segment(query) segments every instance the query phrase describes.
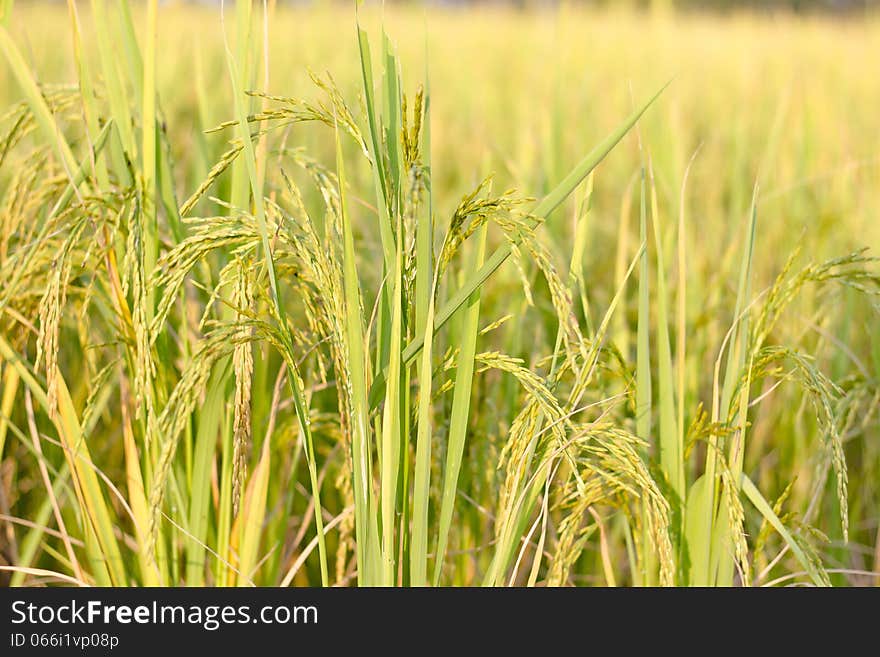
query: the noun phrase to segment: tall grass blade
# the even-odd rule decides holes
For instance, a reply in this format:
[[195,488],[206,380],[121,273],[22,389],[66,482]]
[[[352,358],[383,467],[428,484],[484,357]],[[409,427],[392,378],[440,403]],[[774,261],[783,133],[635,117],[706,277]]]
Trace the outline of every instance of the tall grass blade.
[[[473,383],[475,358],[480,316],[480,292],[478,287],[473,292],[463,315],[460,337],[460,349],[456,362],[455,380],[443,480],[433,578],[434,586],[439,585],[443,570],[454,509],[460,472],[465,449]],[[466,273],[468,277],[481,266],[485,253],[487,238],[487,227],[483,226],[478,233],[478,242],[473,254],[473,259]]]
[[357,271],[353,232],[344,184],[346,177],[339,139],[337,134],[337,174],[340,184],[339,189],[343,244],[343,283],[345,299],[345,322],[348,372],[350,380],[348,393],[351,405],[352,425],[351,453],[354,498],[358,580],[360,585],[378,585],[380,572],[379,561],[379,537],[372,479],[372,449],[370,435],[370,412],[367,400],[368,383],[360,284]]
[[682,436],[677,425],[676,414],[675,388],[669,332],[668,290],[666,280],[666,263],[663,252],[663,243],[659,214],[659,207],[652,163],[649,169],[651,188],[651,212],[657,261],[656,324],[657,328],[656,341],[657,348],[659,420],[658,442],[661,468],[677,498],[683,501],[685,484],[684,473],[684,458]]

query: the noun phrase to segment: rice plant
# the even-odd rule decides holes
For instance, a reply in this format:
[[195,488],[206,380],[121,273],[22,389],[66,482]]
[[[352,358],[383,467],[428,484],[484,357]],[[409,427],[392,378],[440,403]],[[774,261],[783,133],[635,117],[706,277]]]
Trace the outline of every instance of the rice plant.
[[[695,186],[690,174],[702,155],[654,138],[650,117],[674,101],[677,80],[628,96],[615,117],[582,117],[603,134],[591,146],[558,104],[534,176],[469,163],[435,108],[440,101],[433,67],[420,72],[395,39],[394,21],[419,22],[404,9],[378,24],[369,8],[332,12],[350,31],[343,83],[328,71],[311,71],[292,96],[274,49],[294,47],[277,27],[290,10],[245,0],[202,11],[69,0],[63,28],[72,43],[73,83],[47,84],[10,27],[21,9],[5,2],[0,47],[15,90],[0,121],[0,441],[3,572],[9,584],[290,586],[828,585],[878,582],[877,489],[880,388],[880,275],[868,231],[848,223],[860,243],[833,255],[801,246],[773,220],[779,204],[740,170],[733,193],[721,179],[737,160]],[[214,19],[220,40],[193,50],[194,74],[175,79],[191,104],[161,90],[173,30],[192,16]],[[689,209],[722,196],[724,222]],[[775,145],[742,139],[772,168]],[[426,54],[434,47],[430,20],[419,37]],[[559,86],[557,104],[576,93]],[[854,184],[839,196],[857,198]]]

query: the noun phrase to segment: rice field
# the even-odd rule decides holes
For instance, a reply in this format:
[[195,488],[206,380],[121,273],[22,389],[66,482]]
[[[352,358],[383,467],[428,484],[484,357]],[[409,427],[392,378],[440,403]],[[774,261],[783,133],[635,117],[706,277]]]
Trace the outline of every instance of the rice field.
[[0,14],[0,584],[15,586],[870,586],[880,584],[880,88],[880,17],[683,13],[561,6],[519,11],[498,6],[290,5],[242,0],[218,6],[147,2],[6,2]]

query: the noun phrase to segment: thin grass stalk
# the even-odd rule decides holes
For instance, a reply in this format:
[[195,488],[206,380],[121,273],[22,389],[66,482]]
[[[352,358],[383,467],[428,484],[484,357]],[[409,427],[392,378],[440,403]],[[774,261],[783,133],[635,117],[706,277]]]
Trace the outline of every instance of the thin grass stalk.
[[[244,154],[262,247],[265,257],[264,261],[270,284],[272,302],[287,353],[292,354],[293,343],[285,312],[280,299],[273,258],[268,235],[262,191],[258,186],[259,180],[257,173],[256,158],[248,126],[244,95],[241,90],[242,78],[230,51],[227,46],[227,61],[231,77],[238,118],[239,137],[244,144]],[[328,575],[326,542],[324,537],[322,511],[317,471],[316,457],[307,404],[303,396],[302,383],[294,360],[289,355],[286,359],[290,370],[288,380],[292,395],[300,431],[303,435],[315,509],[315,521],[318,538],[322,585],[327,586],[329,582]],[[239,33],[244,34],[247,30],[241,24],[242,20],[249,20],[250,9],[239,13]],[[239,2],[244,5],[251,2]]]
[[[156,55],[158,0],[147,0],[146,37],[143,71],[142,112],[141,116],[142,130],[142,176],[143,182],[142,201],[142,211],[144,218],[144,259],[145,277],[148,281],[155,267],[159,249],[157,215],[157,169],[156,94]],[[147,291],[147,320],[152,322],[155,292],[151,286]]]
[[[641,256],[638,293],[638,302],[635,409],[636,435],[645,441],[646,446],[651,444],[652,414],[652,388],[650,358],[650,266],[647,250]],[[641,523],[642,534],[640,538],[641,566],[638,583],[644,586],[651,586],[654,582],[654,546],[648,527],[648,511],[643,505]],[[640,242],[648,241],[646,174],[644,165],[641,172],[640,191]],[[645,452],[645,459],[650,460],[650,454]]]
[[432,384],[431,368],[433,351],[432,343],[435,290],[431,289],[430,293],[424,330],[426,340],[419,364],[419,385],[417,419],[417,430],[413,496],[412,537],[410,556],[410,581],[413,586],[426,586],[428,582],[427,578],[429,514],[432,442],[431,412]]

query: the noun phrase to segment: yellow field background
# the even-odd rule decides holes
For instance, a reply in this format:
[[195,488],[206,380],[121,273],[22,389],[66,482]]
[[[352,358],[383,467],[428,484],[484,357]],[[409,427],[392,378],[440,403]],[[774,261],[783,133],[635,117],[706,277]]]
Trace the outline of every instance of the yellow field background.
[[[490,172],[501,182],[537,197],[638,101],[672,78],[672,84],[640,125],[645,146],[652,151],[664,196],[676,209],[684,167],[698,148],[688,200],[695,222],[742,219],[755,183],[762,189],[762,226],[769,238],[839,249],[869,243],[877,247],[878,183],[880,179],[880,85],[877,80],[880,51],[880,21],[822,17],[647,13],[587,10],[564,4],[557,10],[519,12],[501,7],[437,8],[387,8],[383,16],[398,48],[411,95],[429,73],[433,108],[435,171],[440,184],[462,191]],[[223,48],[220,11],[171,2],[160,9],[157,86],[178,157],[188,162],[192,131],[229,119],[232,114]],[[350,99],[358,96],[360,80],[354,13],[349,7],[291,7],[280,4],[270,27],[270,93],[300,97],[315,96],[307,71],[330,72]],[[72,82],[76,74],[67,13],[62,6],[20,3],[12,22],[38,79],[48,83]],[[613,213],[639,160],[636,138],[631,138],[601,169],[597,187],[600,208]],[[79,3],[88,53],[94,60],[87,3]],[[378,25],[380,10],[368,7],[360,12],[365,25]],[[17,96],[14,83],[5,76],[0,92],[7,103]],[[210,98],[199,117],[198,93]]]

